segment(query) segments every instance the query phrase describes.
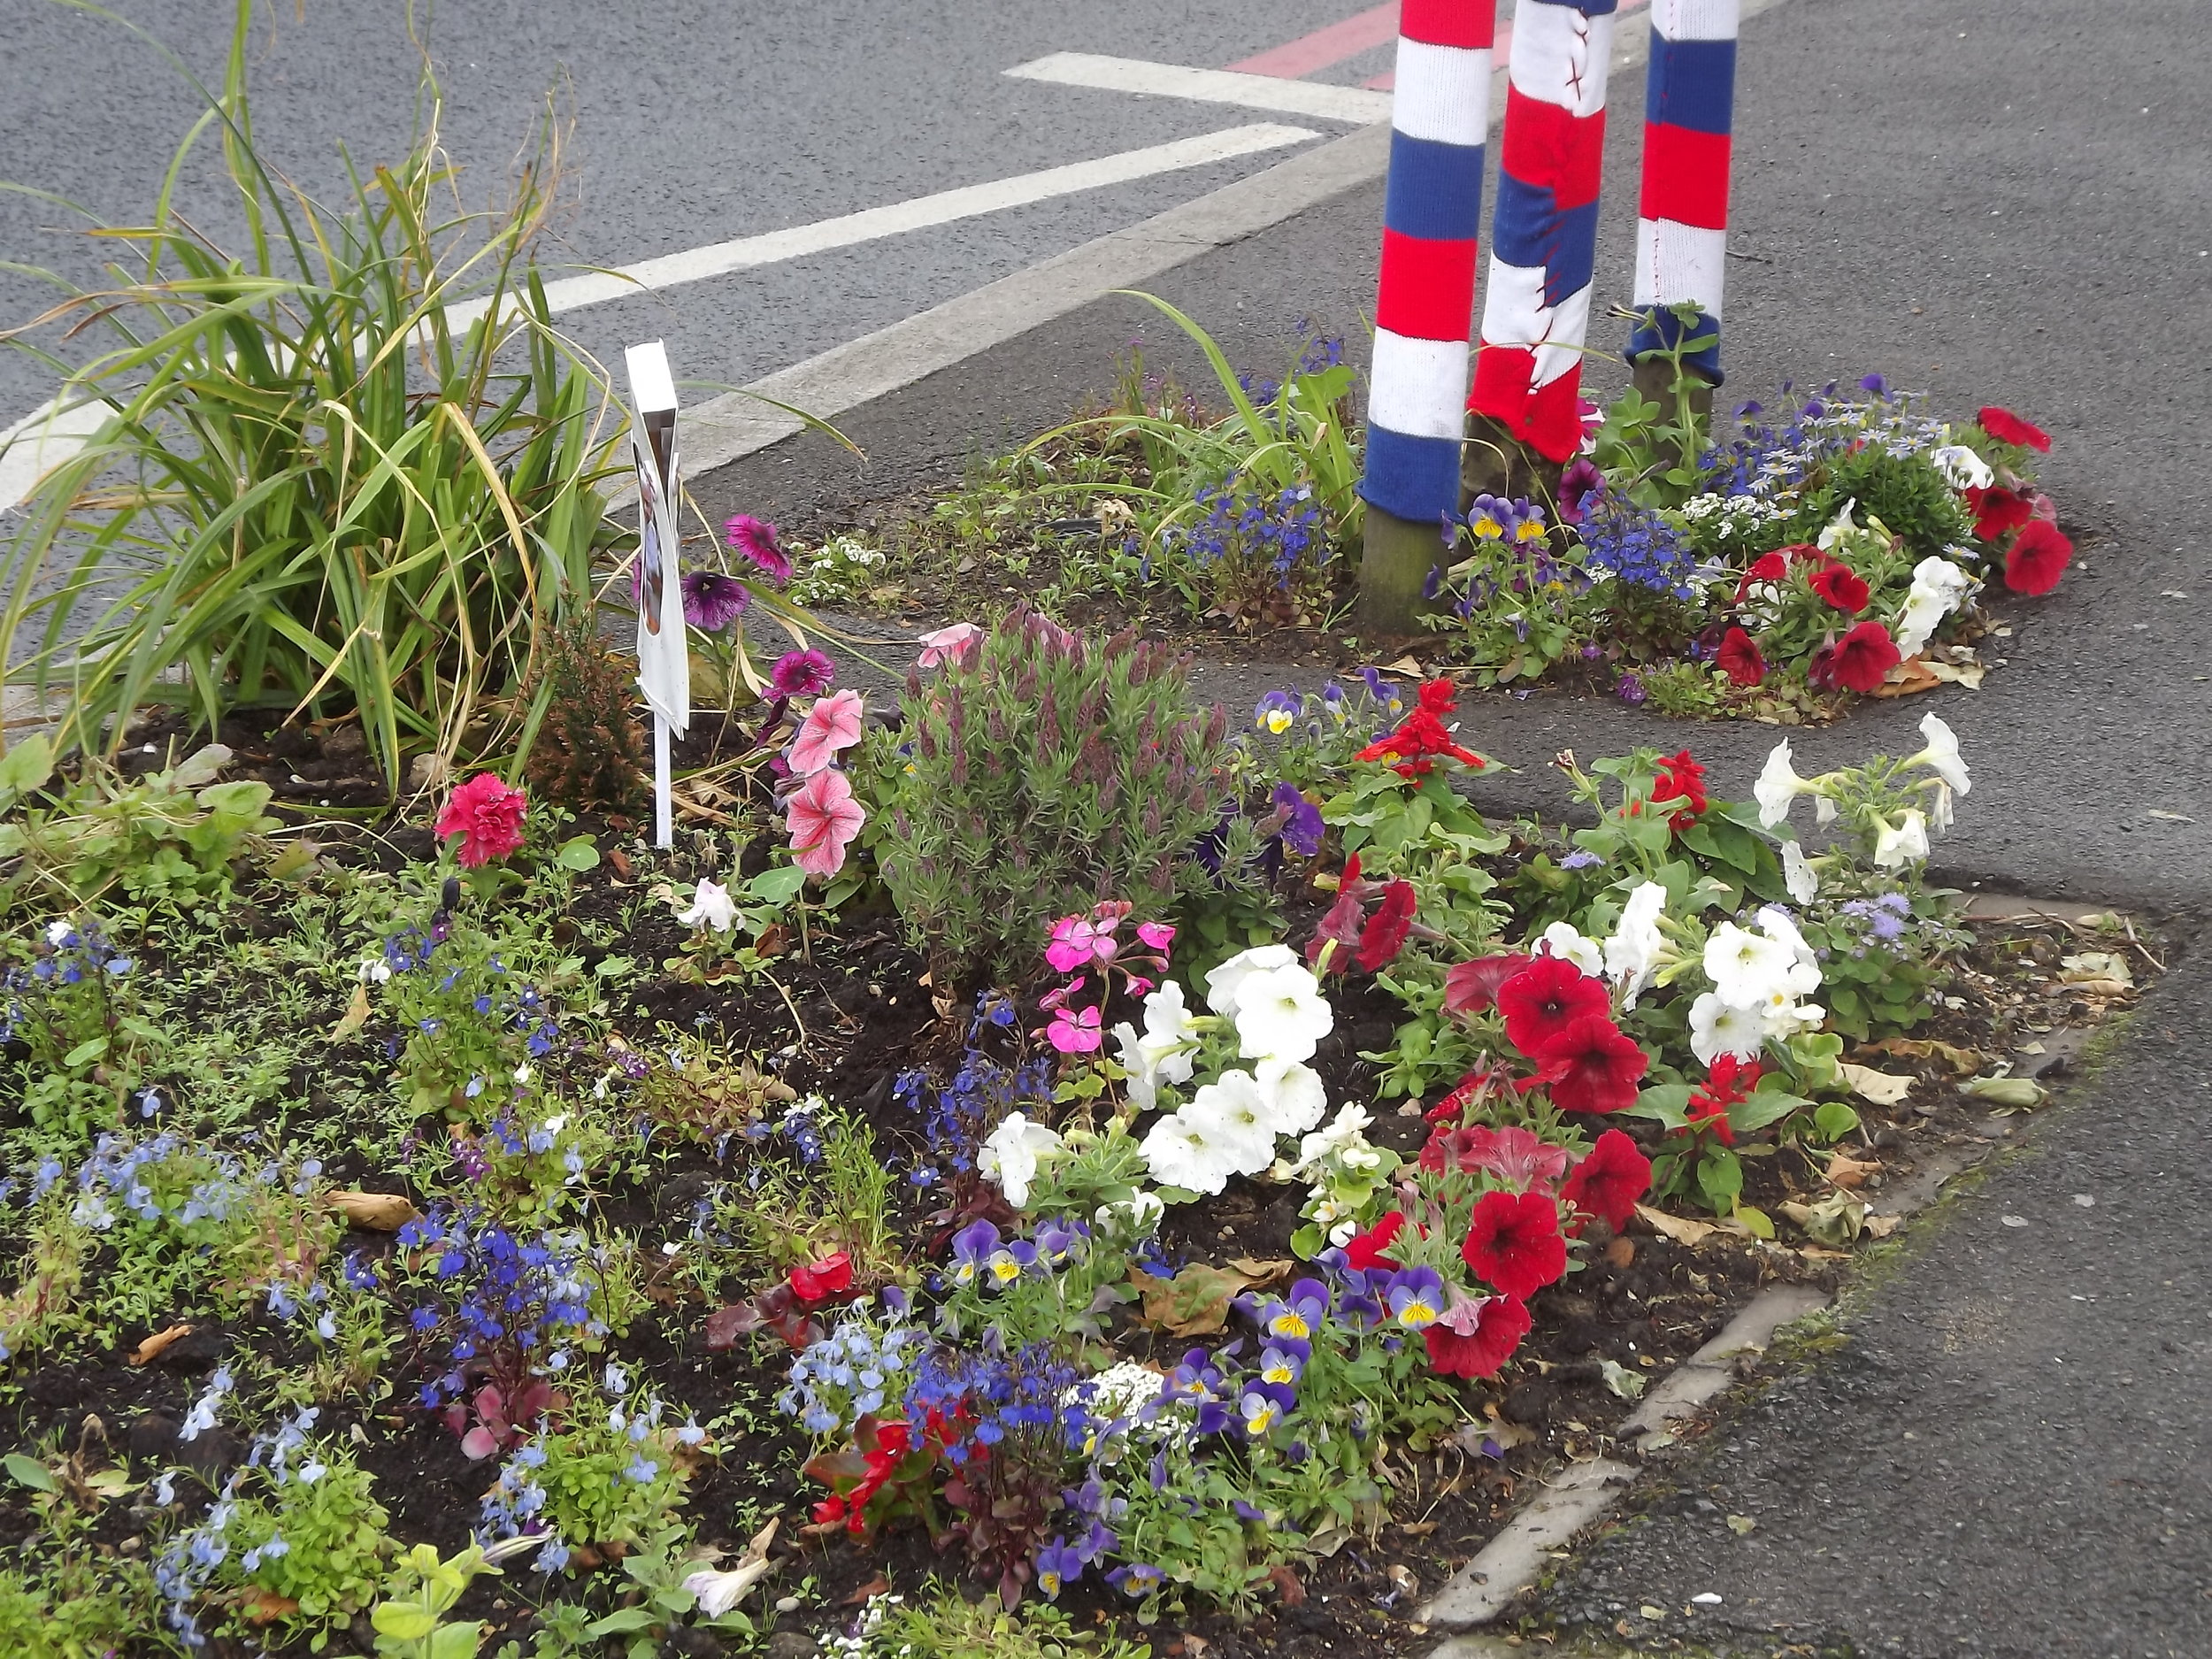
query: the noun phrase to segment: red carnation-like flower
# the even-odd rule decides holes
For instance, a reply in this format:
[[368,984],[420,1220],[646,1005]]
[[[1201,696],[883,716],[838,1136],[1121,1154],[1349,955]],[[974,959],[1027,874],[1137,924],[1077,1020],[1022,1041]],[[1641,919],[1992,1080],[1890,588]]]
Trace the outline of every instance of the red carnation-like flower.
[[1756,642],[1749,634],[1740,626],[1730,626],[1716,653],[1716,662],[1735,686],[1748,687],[1762,684],[1769,667]]
[[1475,1379],[1493,1378],[1502,1367],[1532,1327],[1532,1320],[1523,1302],[1508,1296],[1485,1298],[1471,1322],[1476,1326],[1472,1333],[1465,1335],[1440,1321],[1424,1328],[1423,1334],[1432,1368],[1441,1374]]
[[1496,1004],[1504,1019],[1508,1038],[1522,1054],[1539,1060],[1548,1057],[1548,1046],[1584,1015],[1608,1016],[1612,1003],[1608,987],[1559,957],[1540,956],[1497,988]]
[[1361,932],[1356,956],[1357,964],[1363,972],[1372,973],[1395,958],[1404,946],[1412,924],[1417,901],[1411,883],[1402,879],[1394,880],[1385,887],[1380,904]]
[[1393,1267],[1396,1265],[1386,1254],[1404,1225],[1406,1218],[1402,1211],[1393,1210],[1385,1215],[1373,1227],[1354,1236],[1343,1248],[1348,1266],[1357,1271],[1371,1271],[1378,1267]]
[[1963,492],[1975,516],[1975,534],[1979,540],[1993,542],[2026,524],[2033,515],[2033,504],[2029,496],[2002,486],[1993,485],[1986,487],[1970,487]]
[[435,823],[435,833],[441,837],[463,836],[457,860],[464,867],[473,868],[511,856],[523,845],[522,829],[527,805],[525,791],[507,787],[495,774],[481,773],[457,787]]
[[1978,411],[1978,419],[1984,430],[2001,442],[2047,453],[2051,448],[2051,438],[2043,430],[2008,411],[1998,406],[1985,406]]
[[1479,769],[1487,764],[1484,758],[1455,742],[1443,719],[1456,711],[1456,690],[1449,678],[1439,678],[1422,684],[1416,706],[1394,731],[1360,751],[1356,758],[1364,761],[1393,759],[1394,770],[1406,778],[1425,776],[1432,768],[1434,757],[1444,756]]
[[1542,1193],[1492,1191],[1477,1202],[1469,1232],[1462,1246],[1463,1259],[1483,1281],[1516,1298],[1524,1299],[1562,1277],[1566,1270],[1567,1251],[1555,1201]]
[[2047,595],[2056,587],[2074,551],[2071,541],[2051,522],[2037,518],[2025,525],[2007,551],[2005,576],[2008,588],[2016,592],[2034,595]]
[[1864,695],[1878,688],[1890,670],[1899,664],[1901,657],[1891,634],[1878,621],[1870,620],[1857,624],[1838,641],[1827,666],[1833,682]]
[[1501,987],[1532,964],[1534,958],[1522,953],[1508,953],[1457,964],[1447,972],[1445,989],[1445,1006],[1448,1012],[1463,1015],[1484,1013],[1495,1005]]
[[1653,1167],[1631,1138],[1620,1130],[1609,1130],[1600,1136],[1590,1152],[1571,1172],[1561,1193],[1563,1200],[1582,1211],[1602,1217],[1616,1232],[1625,1226],[1640,1198],[1649,1190]]
[[1654,807],[1671,802],[1678,803],[1670,816],[1671,825],[1678,831],[1686,828],[1708,809],[1709,800],[1703,784],[1704,770],[1686,749],[1660,761],[1661,772],[1649,797]]
[[1869,584],[1847,565],[1833,562],[1811,576],[1810,585],[1815,593],[1832,607],[1847,615],[1855,616],[1865,609],[1870,596]]
[[1618,1110],[1635,1103],[1638,1083],[1649,1066],[1649,1056],[1603,1013],[1587,1013],[1575,1019],[1554,1038],[1540,1056],[1554,1102],[1563,1110],[1600,1114]]

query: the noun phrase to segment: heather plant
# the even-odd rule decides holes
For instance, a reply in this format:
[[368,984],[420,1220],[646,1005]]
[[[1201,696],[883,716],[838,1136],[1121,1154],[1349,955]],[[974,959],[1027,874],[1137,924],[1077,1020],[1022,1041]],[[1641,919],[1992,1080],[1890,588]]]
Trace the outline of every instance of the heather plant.
[[914,672],[902,701],[906,741],[879,733],[865,756],[879,838],[875,847],[887,885],[915,943],[930,951],[940,984],[949,985],[985,967],[1002,973],[1024,972],[1052,919],[1110,897],[1126,899],[1148,914],[1167,910],[1179,886],[1178,857],[1221,816],[1226,715],[1201,710],[1191,695],[1183,662],[1166,648],[1121,635],[1102,642],[1078,637],[1034,612],[1017,611],[949,653],[933,681]]
[[525,772],[534,797],[575,810],[626,810],[635,807],[644,792],[647,762],[639,721],[634,669],[625,665],[600,637],[593,615],[587,611],[549,634],[541,673],[548,693],[543,714]]

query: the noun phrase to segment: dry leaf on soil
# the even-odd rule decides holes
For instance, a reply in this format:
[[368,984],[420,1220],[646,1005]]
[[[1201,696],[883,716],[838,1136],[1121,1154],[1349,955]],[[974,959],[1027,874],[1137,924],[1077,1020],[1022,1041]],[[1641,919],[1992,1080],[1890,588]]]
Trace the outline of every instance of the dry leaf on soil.
[[1232,1302],[1237,1295],[1279,1279],[1294,1265],[1289,1263],[1257,1262],[1244,1259],[1220,1269],[1199,1263],[1186,1266],[1171,1279],[1161,1279],[1134,1270],[1129,1276],[1142,1294],[1142,1320],[1147,1325],[1179,1337],[1217,1333],[1225,1328]]
[[344,1217],[349,1225],[371,1232],[393,1233],[420,1217],[420,1213],[405,1195],[355,1191],[332,1193],[326,1196],[330,1208]]
[[1890,1073],[1846,1062],[1840,1064],[1841,1074],[1855,1094],[1875,1104],[1891,1107],[1899,1104],[1907,1098],[1916,1079],[1909,1074]]
[[1716,1225],[1673,1216],[1639,1203],[1636,1207],[1636,1214],[1656,1232],[1677,1243],[1693,1247],[1720,1229]]
[[134,1366],[146,1366],[174,1343],[191,1333],[195,1327],[187,1322],[172,1325],[143,1340],[134,1350],[128,1361]]
[[346,1011],[330,1033],[330,1041],[334,1045],[349,1041],[365,1027],[373,1014],[366,983],[357,983],[355,987]]
[[1955,1076],[1970,1075],[1982,1067],[1985,1059],[1978,1052],[1932,1039],[1916,1039],[1892,1037],[1866,1046],[1866,1051],[1894,1057],[1936,1061]]

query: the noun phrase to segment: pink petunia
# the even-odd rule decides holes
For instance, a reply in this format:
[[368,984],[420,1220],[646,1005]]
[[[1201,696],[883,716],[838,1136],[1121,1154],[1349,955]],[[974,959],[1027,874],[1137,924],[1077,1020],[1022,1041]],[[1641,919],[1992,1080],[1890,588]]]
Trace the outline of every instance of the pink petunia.
[[861,741],[864,711],[862,695],[850,689],[817,699],[809,709],[789,750],[789,764],[795,775],[810,777],[832,765],[841,752]]
[[1056,1010],[1046,1033],[1048,1041],[1056,1050],[1064,1054],[1094,1052],[1102,1047],[1101,1010],[1095,1006],[1075,1010],[1063,1006]]
[[463,836],[457,859],[464,867],[473,868],[511,855],[523,845],[523,825],[527,803],[524,791],[506,787],[495,774],[481,773],[457,787],[436,822],[435,832],[440,837]]
[[919,636],[918,642],[922,648],[917,666],[924,669],[936,667],[949,662],[965,666],[984,631],[977,625],[962,621]]
[[844,774],[826,766],[810,776],[786,803],[787,823],[796,865],[806,874],[826,878],[836,875],[844,866],[846,846],[857,833],[866,820],[865,810],[855,797],[850,782]]

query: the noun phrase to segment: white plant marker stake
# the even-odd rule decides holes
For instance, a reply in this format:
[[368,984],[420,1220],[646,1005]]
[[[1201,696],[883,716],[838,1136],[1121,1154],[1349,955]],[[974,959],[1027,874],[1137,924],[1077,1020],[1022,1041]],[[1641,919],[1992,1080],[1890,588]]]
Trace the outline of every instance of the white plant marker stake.
[[663,343],[657,341],[627,348],[626,357],[633,403],[632,441],[640,500],[638,635],[639,687],[653,714],[656,847],[665,850],[672,846],[671,739],[687,731],[689,717],[688,649],[680,581],[680,482],[675,429],[676,396]]

